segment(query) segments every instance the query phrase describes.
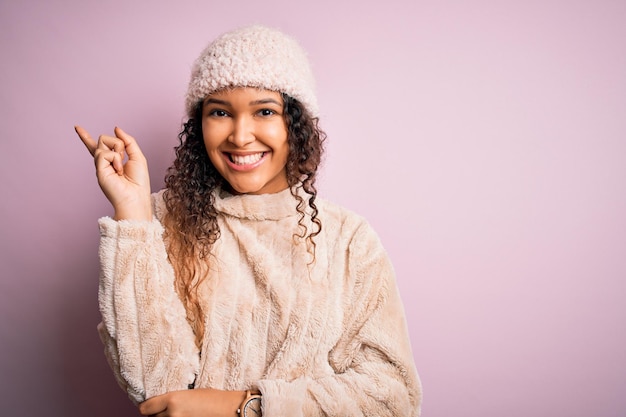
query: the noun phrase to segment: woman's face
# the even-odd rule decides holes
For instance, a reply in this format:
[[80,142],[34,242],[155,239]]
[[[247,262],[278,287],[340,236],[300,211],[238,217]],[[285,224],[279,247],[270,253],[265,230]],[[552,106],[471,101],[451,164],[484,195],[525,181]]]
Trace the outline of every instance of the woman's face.
[[203,139],[209,157],[214,166],[236,193],[258,194],[275,193],[288,188],[285,167],[289,151],[287,126],[283,116],[283,100],[280,93],[253,88],[241,87],[216,92],[208,96],[203,102],[202,123]]

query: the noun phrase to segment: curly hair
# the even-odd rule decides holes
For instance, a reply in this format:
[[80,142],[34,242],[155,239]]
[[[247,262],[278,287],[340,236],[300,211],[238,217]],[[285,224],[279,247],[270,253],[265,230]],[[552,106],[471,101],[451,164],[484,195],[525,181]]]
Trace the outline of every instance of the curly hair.
[[[174,268],[176,290],[185,307],[188,321],[193,329],[199,350],[204,336],[204,312],[198,298],[198,289],[206,274],[212,245],[216,242],[220,235],[215,206],[215,190],[228,185],[209,159],[204,143],[202,131],[202,101],[195,106],[194,117],[189,119],[178,136],[179,144],[175,149],[176,158],[166,173],[164,199],[167,210],[163,220],[169,259]],[[298,202],[296,208],[300,216],[298,222],[302,233],[293,236],[305,239],[307,247],[315,260],[315,237],[320,233],[322,226],[315,201],[317,194],[315,184],[324,149],[326,135],[319,127],[319,119],[311,116],[299,101],[283,93],[283,116],[287,126],[289,151],[285,168],[287,179],[291,192]],[[305,222],[307,211],[314,230],[308,230]],[[308,197],[307,201],[297,192],[301,188]]]

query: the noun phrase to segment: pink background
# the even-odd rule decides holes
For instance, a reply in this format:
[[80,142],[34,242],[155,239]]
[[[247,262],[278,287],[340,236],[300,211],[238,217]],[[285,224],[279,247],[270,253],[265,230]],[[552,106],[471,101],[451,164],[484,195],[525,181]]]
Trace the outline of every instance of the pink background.
[[135,410],[115,383],[105,361],[97,334],[97,218],[111,212],[95,181],[93,163],[71,127],[78,122],[96,135],[121,126],[138,139],[149,159],[154,190],[159,189],[180,125],[190,64],[205,44],[219,33],[247,23],[262,23],[283,29],[299,39],[308,51],[317,77],[323,124],[330,138],[321,186],[321,194],[366,216],[377,229],[395,265],[407,313],[415,359],[424,384],[424,417],[477,416],[626,416],[626,3],[622,1],[329,1],[266,0],[242,3],[230,1],[1,1],[0,6],[1,81],[0,248],[0,414],[10,416],[135,416]]

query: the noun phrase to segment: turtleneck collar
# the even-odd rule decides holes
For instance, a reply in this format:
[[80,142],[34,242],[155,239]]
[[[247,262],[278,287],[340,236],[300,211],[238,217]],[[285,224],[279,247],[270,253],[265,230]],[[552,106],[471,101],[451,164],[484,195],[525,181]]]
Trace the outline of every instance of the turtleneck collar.
[[293,196],[289,188],[280,192],[271,194],[252,195],[248,194],[234,195],[225,190],[216,189],[215,196],[215,209],[224,214],[243,219],[254,220],[279,220],[291,216],[297,215],[297,201]]

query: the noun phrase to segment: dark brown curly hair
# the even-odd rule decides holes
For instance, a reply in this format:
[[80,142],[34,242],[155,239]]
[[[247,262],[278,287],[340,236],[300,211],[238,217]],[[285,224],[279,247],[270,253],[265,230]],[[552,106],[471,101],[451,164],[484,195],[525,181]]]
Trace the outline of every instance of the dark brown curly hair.
[[[206,274],[211,247],[220,236],[214,193],[216,189],[229,186],[210,161],[204,144],[202,130],[202,118],[203,102],[196,104],[194,116],[187,121],[178,137],[180,143],[175,149],[176,157],[165,178],[166,189],[164,196],[167,212],[163,218],[169,259],[174,268],[176,289],[185,307],[188,320],[194,331],[197,345],[200,350],[204,332],[204,313],[197,294],[198,288]],[[289,150],[286,166],[287,181],[292,193],[298,202],[296,209],[300,215],[299,222],[301,233],[296,236],[305,240],[315,260],[315,246],[314,238],[320,233],[322,226],[315,201],[317,194],[315,184],[324,149],[325,134],[319,127],[318,118],[313,118],[299,101],[283,93],[283,116],[287,125]],[[305,224],[307,207],[315,230],[308,230]],[[308,196],[307,201],[296,192],[301,188]]]

